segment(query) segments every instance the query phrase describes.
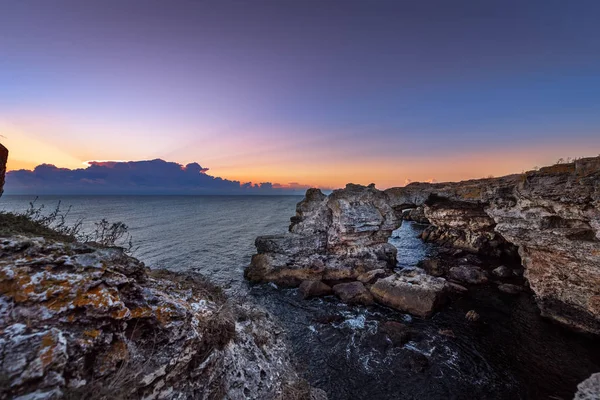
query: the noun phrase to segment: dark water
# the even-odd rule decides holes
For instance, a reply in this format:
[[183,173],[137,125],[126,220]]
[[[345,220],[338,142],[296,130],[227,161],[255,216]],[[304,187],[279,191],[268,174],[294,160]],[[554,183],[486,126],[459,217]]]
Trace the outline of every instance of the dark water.
[[[138,249],[135,255],[152,267],[162,267],[174,270],[198,270],[233,293],[246,295],[267,308],[281,320],[301,370],[313,385],[325,389],[332,399],[571,399],[577,383],[600,369],[600,343],[596,340],[572,333],[541,318],[530,293],[512,296],[501,293],[491,286],[472,287],[468,294],[457,298],[431,319],[422,320],[381,307],[349,307],[331,298],[303,301],[296,289],[280,289],[272,285],[249,286],[241,276],[254,251],[255,236],[285,232],[299,197],[62,197],[63,205],[72,205],[71,218],[85,217],[89,228],[92,222],[104,217],[112,221],[122,220],[129,225]],[[390,240],[398,249],[399,267],[412,268],[423,258],[436,252],[436,246],[422,243],[416,236],[424,227],[406,222]],[[381,323],[389,320],[405,322],[419,333],[403,347],[393,347],[378,329]],[[4,196],[0,201],[0,210],[24,210],[31,197]],[[482,316],[478,323],[468,323],[463,315],[473,308]],[[37,201],[52,209],[59,198],[43,197]]]

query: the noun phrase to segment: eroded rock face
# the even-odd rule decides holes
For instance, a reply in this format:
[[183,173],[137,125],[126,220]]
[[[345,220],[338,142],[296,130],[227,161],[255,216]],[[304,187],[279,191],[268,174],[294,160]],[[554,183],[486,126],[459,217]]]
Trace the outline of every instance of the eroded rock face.
[[273,399],[281,394],[284,383],[299,380],[290,364],[282,333],[270,316],[263,311],[229,302],[218,290],[196,275],[184,275],[161,271],[149,271],[139,261],[126,255],[119,249],[80,244],[48,241],[41,238],[12,237],[0,239],[0,375],[2,379],[1,400],[27,395],[34,399],[83,398],[92,394],[109,398],[132,398],[161,399],[182,398]]
[[525,276],[534,292],[543,315],[576,329],[600,334],[600,157],[577,160],[572,163],[560,164],[506,177],[437,184],[418,183],[386,191],[394,208],[401,209],[423,205],[425,215],[434,226],[428,230],[424,238],[485,255],[508,256],[517,248],[525,270]]
[[6,166],[8,158],[8,151],[4,146],[0,144],[0,196],[1,196],[3,192],[3,188],[5,180]]
[[298,286],[303,280],[319,280],[330,281],[355,280],[363,273],[377,269],[390,269],[396,265],[396,248],[387,242],[392,231],[400,226],[401,220],[389,203],[387,196],[372,185],[368,187],[350,184],[345,189],[337,190],[327,197],[319,189],[308,189],[304,200],[297,204],[296,216],[292,218],[288,234],[273,236],[263,236],[256,239],[257,254],[252,257],[251,265],[245,270],[245,275],[249,280],[257,282],[272,282],[287,286]]

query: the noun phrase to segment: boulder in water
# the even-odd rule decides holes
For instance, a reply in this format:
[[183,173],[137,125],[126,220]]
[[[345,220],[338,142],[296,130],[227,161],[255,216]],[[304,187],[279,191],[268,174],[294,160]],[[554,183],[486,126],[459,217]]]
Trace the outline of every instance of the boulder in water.
[[304,299],[315,297],[319,297],[328,295],[332,293],[332,288],[326,284],[321,281],[315,280],[306,280],[300,285],[299,290],[302,294]]
[[373,296],[376,301],[382,304],[398,310],[422,317],[428,317],[441,305],[445,297],[445,279],[434,277],[415,271],[402,274],[395,274],[386,278],[378,280],[370,289]]
[[344,302],[348,304],[358,304],[369,305],[373,304],[373,297],[369,291],[365,287],[361,282],[350,282],[348,283],[343,283],[333,286],[333,292]]
[[448,275],[448,278],[462,282],[473,284],[480,284],[488,282],[487,274],[481,268],[474,266],[459,266],[450,268]]

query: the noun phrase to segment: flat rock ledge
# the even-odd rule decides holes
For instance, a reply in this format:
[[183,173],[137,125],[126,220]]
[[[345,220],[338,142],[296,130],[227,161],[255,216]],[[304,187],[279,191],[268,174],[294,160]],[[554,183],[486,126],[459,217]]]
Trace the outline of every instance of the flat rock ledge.
[[269,314],[257,308],[228,300],[220,291],[198,275],[149,270],[140,262],[117,249],[74,243],[53,242],[42,238],[4,237],[0,241],[0,399],[116,398],[121,399],[282,399],[301,392],[308,398],[323,398],[324,393],[310,388],[294,371],[289,358],[283,332]]
[[415,271],[402,274],[395,274],[377,281],[369,288],[373,296],[377,302],[395,309],[414,315],[425,318],[430,316],[444,301],[447,293],[446,280],[443,278],[434,277]]

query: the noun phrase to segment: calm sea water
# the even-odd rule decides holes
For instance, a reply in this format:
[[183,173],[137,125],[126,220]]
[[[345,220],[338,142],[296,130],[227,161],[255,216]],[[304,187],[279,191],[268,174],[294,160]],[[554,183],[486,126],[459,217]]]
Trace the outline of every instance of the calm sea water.
[[[574,334],[541,318],[531,295],[508,296],[486,286],[472,289],[469,294],[454,301],[430,320],[422,320],[381,307],[349,307],[332,298],[303,301],[296,289],[281,289],[269,284],[250,286],[243,279],[243,271],[255,250],[253,241],[258,235],[285,233],[300,197],[183,196],[161,197],[143,196],[47,197],[36,200],[50,211],[60,199],[64,207],[71,206],[71,219],[84,218],[88,230],[96,220],[124,221],[129,226],[137,248],[135,255],[151,267],[178,270],[197,270],[232,293],[241,294],[262,305],[279,318],[288,335],[291,347],[302,372],[313,385],[325,389],[332,399],[571,399],[577,383],[600,369],[600,347],[597,340]],[[422,243],[416,236],[424,227],[405,222],[390,240],[399,250],[399,268],[415,266],[419,260],[436,252],[435,245]],[[379,325],[388,319],[410,324],[419,334],[403,348],[393,347],[378,330]],[[23,211],[33,197],[5,196],[0,199],[0,210]],[[482,315],[480,324],[466,323],[464,314],[473,308]]]

